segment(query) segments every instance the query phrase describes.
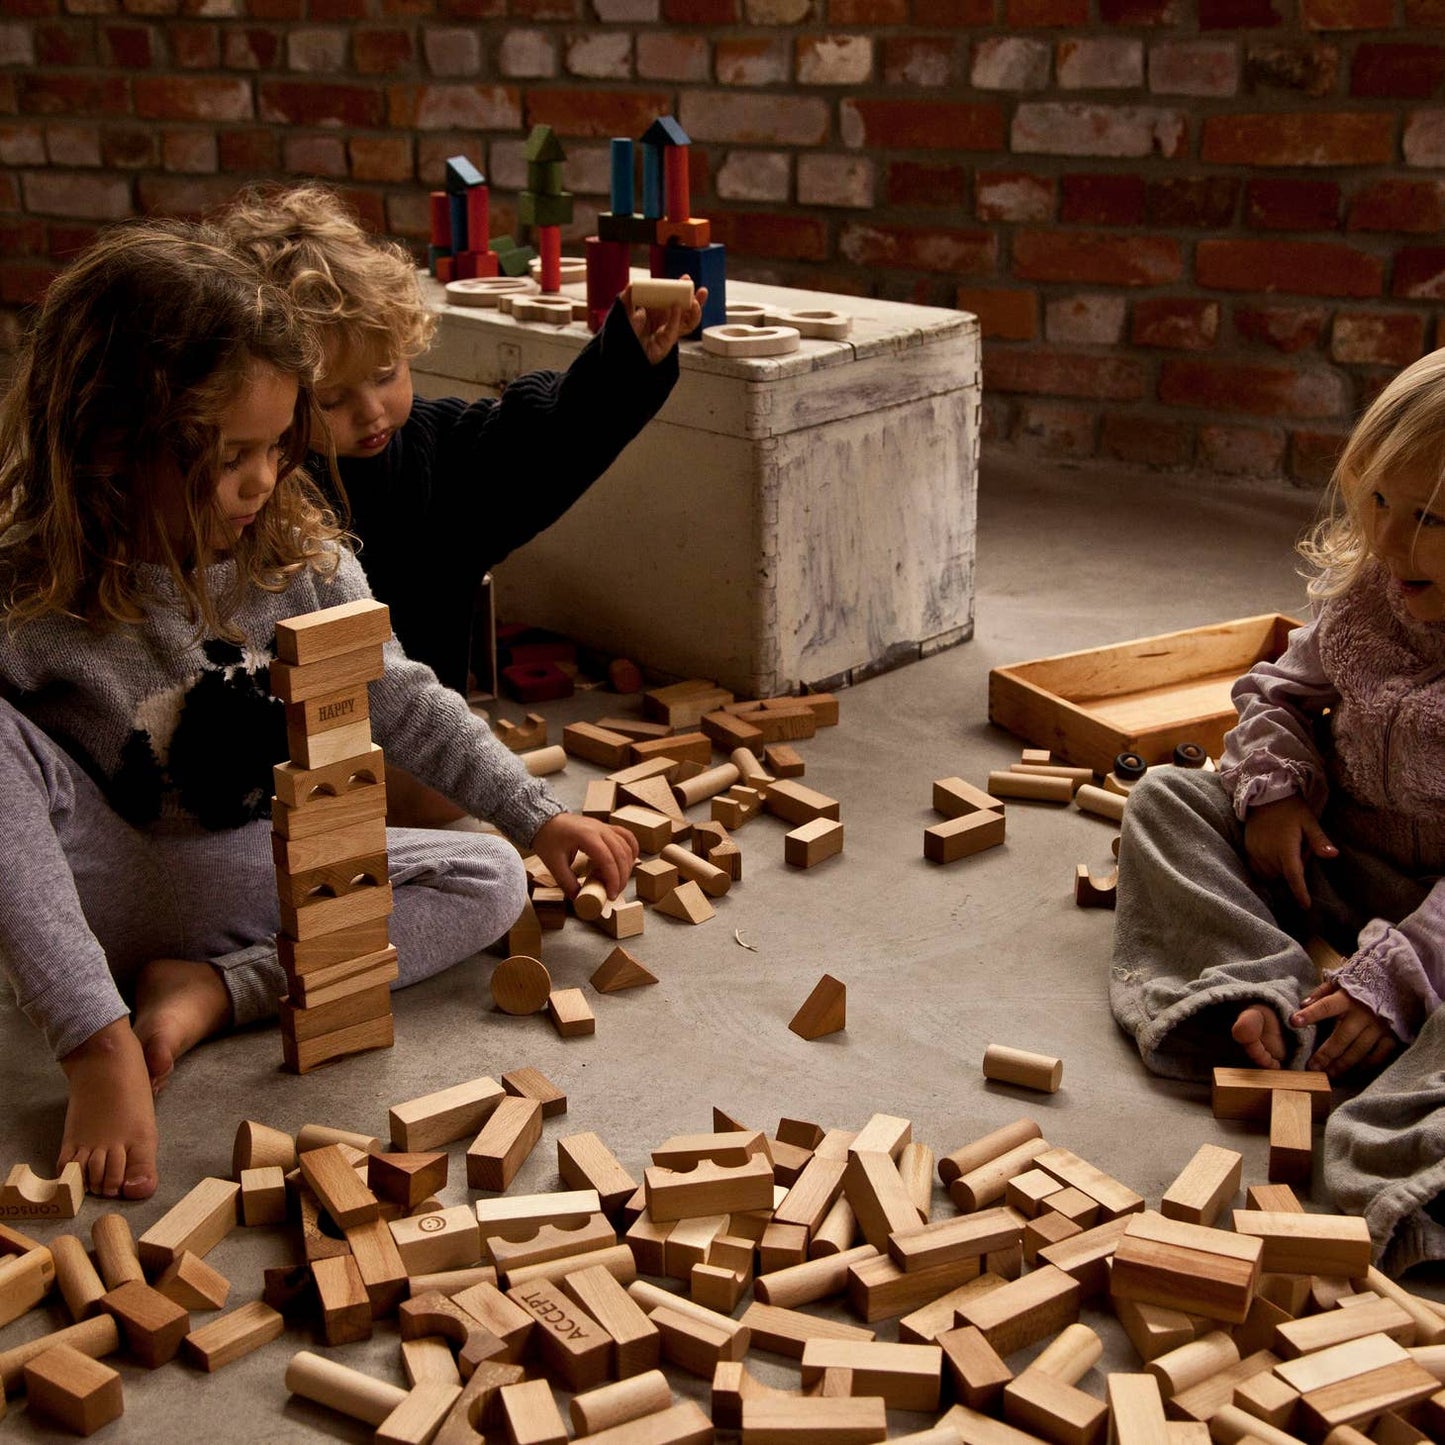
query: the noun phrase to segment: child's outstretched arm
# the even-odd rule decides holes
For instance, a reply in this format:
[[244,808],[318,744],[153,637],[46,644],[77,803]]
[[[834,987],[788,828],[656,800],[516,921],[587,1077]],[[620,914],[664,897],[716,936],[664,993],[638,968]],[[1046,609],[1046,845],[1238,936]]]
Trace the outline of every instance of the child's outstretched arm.
[[681,337],[696,329],[701,320],[703,308],[708,296],[707,287],[698,288],[687,306],[674,306],[661,310],[652,310],[633,305],[632,288],[630,284],[620,293],[619,302],[627,313],[634,332],[650,364],[656,366],[668,357]]
[[1321,984],[1306,997],[1301,1008],[1291,1018],[1291,1026],[1301,1028],[1334,1018],[1334,1028],[1308,1061],[1307,1067],[1336,1076],[1346,1074],[1358,1066],[1375,1067],[1383,1064],[1397,1048],[1398,1041],[1389,1025],[1369,1006],[1344,991],[1333,976]]

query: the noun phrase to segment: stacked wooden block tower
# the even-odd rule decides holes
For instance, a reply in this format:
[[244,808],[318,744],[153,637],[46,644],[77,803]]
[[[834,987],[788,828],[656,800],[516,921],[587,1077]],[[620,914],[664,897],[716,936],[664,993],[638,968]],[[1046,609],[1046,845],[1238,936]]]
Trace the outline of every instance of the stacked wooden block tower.
[[698,336],[703,328],[726,323],[726,253],[724,245],[711,242],[709,221],[691,216],[688,159],[689,137],[673,116],[659,117],[641,137],[643,168],[641,215],[635,214],[633,144],[629,139],[612,139],[611,210],[598,215],[598,233],[586,241],[589,327],[597,330],[614,298],[628,283],[631,246],[648,245],[651,275],[673,279],[688,277],[709,293],[700,325],[691,335]]
[[535,251],[532,247],[519,245],[512,236],[490,237],[489,191],[483,175],[467,157],[458,155],[446,160],[446,190],[431,192],[429,263],[429,271],[439,282],[499,276],[525,276]]
[[393,908],[386,849],[386,796],[383,754],[370,735],[368,682],[383,675],[383,645],[391,635],[388,608],[366,598],[292,619],[277,626],[276,659],[271,666],[271,691],[285,703],[290,762],[276,766],[272,840],[282,925],[276,944],[289,984],[280,1012],[286,1066],[301,1073],[329,1060],[394,1042],[389,985],[398,976],[397,951],[389,944],[387,920]]
[[534,228],[537,251],[541,260],[540,284],[543,293],[559,293],[561,284],[561,226],[572,222],[574,197],[562,185],[562,166],[567,155],[550,127],[538,124],[531,132],[526,146],[527,188],[518,194],[518,221]]

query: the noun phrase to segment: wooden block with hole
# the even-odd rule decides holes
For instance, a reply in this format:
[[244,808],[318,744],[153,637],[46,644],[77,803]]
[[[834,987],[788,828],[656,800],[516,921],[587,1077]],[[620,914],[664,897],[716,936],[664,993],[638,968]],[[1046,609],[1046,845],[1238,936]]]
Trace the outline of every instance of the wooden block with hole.
[[476,1190],[504,1191],[542,1135],[542,1104],[534,1099],[506,1095],[497,1103],[480,1132],[467,1149],[467,1187]]
[[575,988],[553,990],[549,997],[547,1007],[550,1019],[559,1036],[563,1038],[581,1037],[594,1034],[596,1027],[595,1015],[588,1004],[582,990]]
[[124,1406],[121,1376],[116,1370],[63,1342],[40,1352],[26,1362],[22,1370],[29,1414],[38,1422],[51,1422],[74,1434],[88,1436],[122,1415]]
[[511,1239],[496,1235],[488,1240],[489,1252],[498,1273],[510,1283],[515,1273],[534,1265],[586,1255],[617,1244],[616,1232],[599,1211],[580,1220],[541,1224],[526,1239]]
[[844,830],[841,821],[819,818],[787,833],[784,839],[784,857],[787,865],[806,869],[843,852]]
[[593,988],[602,993],[610,993],[657,983],[657,979],[632,955],[625,949],[619,946],[612,950],[590,977],[589,982]]
[[610,1214],[623,1205],[639,1186],[595,1133],[585,1132],[557,1140],[558,1171],[563,1181],[572,1189],[596,1189],[604,1211]]
[[789,1022],[788,1029],[804,1039],[813,1040],[842,1031],[846,1028],[846,986],[832,975],[824,974]]
[[1213,1071],[1212,1107],[1215,1118],[1265,1121],[1270,1117],[1273,1095],[1277,1090],[1302,1091],[1309,1096],[1313,1119],[1322,1120],[1328,1114],[1331,1100],[1331,1086],[1328,1074],[1303,1070],[1264,1070],[1217,1067]]
[[1005,817],[1002,812],[978,811],[955,817],[941,824],[933,825],[924,829],[924,855],[929,861],[947,864],[1002,844],[1005,839]]
[[1206,1143],[1198,1149],[1189,1163],[1169,1187],[1161,1201],[1160,1212],[1166,1217],[1204,1226],[1212,1226],[1239,1191],[1242,1174],[1243,1156],[1237,1151]]

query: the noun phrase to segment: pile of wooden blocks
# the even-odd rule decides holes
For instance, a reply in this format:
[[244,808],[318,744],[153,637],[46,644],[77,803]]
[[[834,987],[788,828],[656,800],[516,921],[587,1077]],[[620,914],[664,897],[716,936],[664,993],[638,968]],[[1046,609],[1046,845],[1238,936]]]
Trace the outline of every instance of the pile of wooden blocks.
[[[31,1410],[74,1429],[92,1429],[119,1412],[119,1376],[100,1361],[121,1349],[152,1368],[178,1352],[213,1370],[309,1316],[328,1346],[364,1338],[394,1314],[408,1389],[303,1349],[285,1372],[292,1392],[368,1424],[385,1443],[566,1445],[556,1391],[566,1394],[574,1437],[600,1445],[683,1445],[737,1430],[745,1445],[884,1441],[895,1411],[913,1445],[1103,1445],[1203,1445],[1207,1440],[1275,1445],[1410,1445],[1445,1432],[1445,1312],[1373,1270],[1369,1232],[1359,1218],[1306,1212],[1287,1184],[1253,1185],[1240,1209],[1241,1155],[1204,1145],[1151,1211],[1138,1193],[1019,1119],[936,1160],[936,1173],[957,1212],[934,1217],[935,1155],[900,1117],[876,1113],[853,1131],[785,1118],[771,1135],[714,1109],[711,1131],[659,1142],[638,1180],[594,1132],[556,1138],[561,1192],[498,1198],[567,1098],[533,1069],[476,1080],[392,1108],[389,1153],[376,1138],[310,1125],[295,1138],[248,1120],[236,1133],[232,1180],[206,1179],[133,1245],[122,1215],[103,1214],[94,1225],[95,1264],[74,1235],[43,1244],[0,1228],[0,1297],[12,1318],[58,1286],[77,1323],[0,1355],[5,1391],[28,1390]],[[192,1332],[187,1312],[221,1308],[230,1286],[201,1258],[238,1221],[290,1225],[299,1263],[267,1270],[262,1296]],[[1215,1103],[1223,1117],[1261,1116],[1281,1092],[1318,1098],[1318,1084],[1291,1090],[1277,1072],[1220,1070]],[[1141,1364],[1082,1386],[1105,1346],[1080,1312],[1113,1314]],[[467,1138],[467,1186],[493,1194],[444,1208],[450,1142]],[[791,1385],[768,1385],[748,1369],[754,1353],[793,1363]],[[709,1382],[711,1411],[673,1393],[677,1375]]]
[[397,954],[387,938],[392,899],[387,863],[385,770],[382,750],[371,742],[367,683],[383,676],[383,645],[391,636],[388,608],[367,598],[277,624],[277,660],[271,664],[271,691],[285,703],[290,762],[276,767],[272,841],[282,924],[276,946],[289,983],[280,1018],[285,1063],[300,1073],[329,1060],[394,1043],[389,986],[398,975]]

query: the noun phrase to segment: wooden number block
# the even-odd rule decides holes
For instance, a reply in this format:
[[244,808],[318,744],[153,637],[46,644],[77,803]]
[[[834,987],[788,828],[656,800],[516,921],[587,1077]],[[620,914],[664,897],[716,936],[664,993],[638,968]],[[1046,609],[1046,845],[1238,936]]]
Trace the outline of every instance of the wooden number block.
[[335,1224],[342,1230],[378,1217],[379,1209],[377,1198],[358,1176],[356,1170],[342,1151],[342,1146],[334,1144],[299,1154],[298,1162],[303,1177]]
[[281,1334],[284,1328],[283,1317],[276,1311],[257,1299],[191,1332],[184,1340],[183,1349],[190,1362],[208,1372],[213,1372],[270,1342]]
[[549,1016],[559,1036],[563,1038],[570,1038],[595,1034],[596,1019],[582,991],[576,988],[552,990],[547,1001]]
[[1005,818],[1002,812],[973,812],[924,829],[924,856],[935,863],[949,863],[1002,844],[1005,839]]
[[625,949],[619,946],[612,950],[591,976],[589,982],[598,992],[609,993],[656,983],[657,979],[634,957]]
[[887,1439],[886,1403],[879,1397],[838,1398],[771,1397],[743,1399],[741,1409],[741,1439],[744,1445],[858,1445]]
[[1116,1445],[1164,1445],[1168,1438],[1164,1406],[1156,1380],[1151,1375],[1112,1373],[1107,1376],[1107,1398],[1111,1419],[1110,1439]]
[[986,1048],[982,1069],[985,1079],[1052,1093],[1057,1092],[1062,1080],[1063,1062],[1057,1058],[997,1044],[991,1044]]
[[846,1028],[846,986],[832,975],[824,974],[790,1021],[789,1029],[804,1039],[812,1040],[842,1031]]
[[1261,1267],[1266,1272],[1297,1273],[1356,1278],[1364,1276],[1371,1263],[1370,1231],[1364,1219],[1356,1216],[1280,1213],[1237,1209],[1232,1213],[1235,1233],[1258,1242],[1262,1246]]
[[1240,1187],[1243,1157],[1239,1152],[1206,1143],[1199,1148],[1190,1162],[1171,1185],[1162,1198],[1160,1212],[1167,1217],[1205,1226],[1212,1226],[1222,1211],[1234,1198]]
[[65,1166],[56,1179],[45,1179],[38,1175],[26,1163],[12,1166],[0,1191],[0,1217],[8,1219],[33,1218],[73,1218],[78,1212],[84,1193],[84,1183],[80,1164],[73,1163]]
[[1144,1213],[1129,1220],[1115,1250],[1110,1286],[1114,1298],[1130,1298],[1238,1324],[1246,1318],[1261,1269],[1262,1241]]
[[477,1132],[504,1096],[504,1091],[494,1078],[483,1076],[462,1084],[394,1106],[389,1112],[392,1148],[400,1151],[421,1152],[432,1150]]
[[836,821],[840,818],[840,806],[838,802],[794,780],[779,780],[769,785],[764,804],[767,810],[797,827],[824,818]]
[[1278,1090],[1273,1092],[1270,1103],[1270,1131],[1268,1176],[1271,1182],[1309,1186],[1313,1171],[1312,1110],[1311,1096],[1298,1091]]
[[818,818],[786,834],[784,839],[785,861],[788,865],[806,869],[842,852],[844,843],[844,830],[841,822],[824,818]]
[[47,1420],[72,1433],[87,1436],[123,1414],[123,1393],[121,1377],[116,1370],[64,1343],[47,1348],[25,1364],[23,1372],[29,1412],[38,1420]]
[[368,1339],[372,1332],[372,1315],[370,1301],[355,1258],[349,1253],[313,1262],[312,1270],[320,1303],[323,1336],[327,1344],[336,1345]]
[[367,1184],[375,1195],[396,1205],[409,1212],[429,1197],[438,1193],[444,1188],[448,1178],[449,1158],[445,1152],[424,1151],[367,1155]]
[[648,1168],[644,1175],[648,1214],[656,1222],[770,1208],[773,1200],[772,1162],[764,1154],[750,1155],[745,1163],[732,1167],[701,1159],[692,1170],[685,1173],[657,1167]]
[[564,1182],[572,1189],[594,1189],[598,1192],[604,1212],[611,1213],[622,1205],[638,1189],[638,1184],[624,1169],[595,1133],[589,1132],[558,1139],[558,1170]]
[[469,1188],[502,1191],[506,1189],[540,1138],[542,1125],[542,1105],[538,1100],[507,1095],[498,1102],[484,1126],[467,1150],[467,1175]]
[[715,917],[715,910],[695,881],[686,880],[659,899],[654,906],[658,912],[691,924],[699,924]]
[[138,1256],[143,1267],[150,1272],[162,1271],[184,1250],[203,1256],[236,1226],[240,1185],[236,1182],[206,1177],[142,1235],[138,1243]]
[[832,1370],[848,1371],[852,1374],[851,1393],[857,1396],[880,1396],[890,1408],[920,1411],[937,1411],[940,1402],[943,1350],[937,1345],[878,1342],[843,1342],[814,1339],[805,1345],[802,1357],[802,1379],[805,1387],[821,1382],[825,1373]]
[[575,1391],[590,1389],[602,1383],[608,1376],[614,1343],[602,1327],[583,1313],[563,1291],[546,1282],[535,1282],[507,1290],[507,1297],[533,1317],[536,1325],[531,1338],[545,1368],[563,1381],[568,1389]]
[[287,1210],[286,1199],[285,1172],[279,1164],[266,1167],[242,1170],[240,1176],[240,1199],[242,1223],[248,1226],[284,1223]]
[[1318,1121],[1328,1114],[1331,1098],[1329,1075],[1320,1072],[1301,1070],[1259,1070],[1219,1067],[1213,1071],[1212,1107],[1215,1117],[1229,1119],[1266,1120],[1270,1117],[1272,1093],[1280,1090],[1305,1092],[1310,1100],[1313,1117]]
[[686,1371],[710,1380],[719,1360],[738,1361],[746,1354],[750,1341],[749,1328],[697,1305],[689,1312],[667,1306],[657,1306],[650,1311],[649,1318],[660,1333],[663,1357]]
[[506,1093],[520,1097],[535,1099],[541,1104],[544,1119],[567,1113],[567,1095],[537,1069],[528,1067],[503,1073],[501,1082]]
[[614,1356],[611,1372],[622,1380],[654,1370],[660,1359],[662,1339],[657,1328],[622,1286],[607,1270],[594,1266],[565,1275],[561,1281],[561,1289],[584,1310],[612,1339]]
[[276,649],[278,658],[288,664],[303,665],[347,654],[360,649],[377,647],[390,640],[391,634],[388,606],[369,597],[278,622],[276,626]]
[[994,1349],[1003,1357],[1077,1320],[1081,1295],[1079,1284],[1055,1266],[1046,1264],[996,1290],[969,1301],[958,1310],[958,1323],[975,1326]]
[[409,1274],[416,1275],[469,1267],[481,1261],[482,1249],[475,1211],[470,1205],[462,1205],[409,1218],[391,1221],[389,1226]]

